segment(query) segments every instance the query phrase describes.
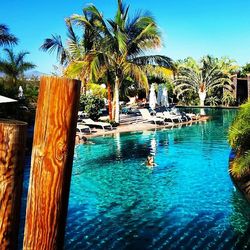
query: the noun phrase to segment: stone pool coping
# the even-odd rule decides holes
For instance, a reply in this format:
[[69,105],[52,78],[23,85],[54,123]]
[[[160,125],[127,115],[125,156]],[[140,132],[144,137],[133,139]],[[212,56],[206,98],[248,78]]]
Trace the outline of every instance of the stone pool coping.
[[211,118],[208,116],[202,116],[202,117],[196,120],[191,120],[187,122],[183,122],[179,123],[164,125],[157,125],[149,123],[150,122],[144,123],[133,123],[126,125],[121,125],[117,127],[112,130],[107,130],[97,129],[93,130],[93,133],[89,134],[85,134],[84,136],[88,138],[98,137],[99,136],[104,136],[119,133],[132,132],[136,131],[151,130],[156,129],[171,128],[178,127],[184,125],[190,125],[202,122],[206,122],[206,121]]
[[229,106],[229,107],[221,105],[222,106],[206,106],[208,105],[203,106],[199,106],[193,105],[189,106],[183,105],[176,105],[177,108],[191,108],[210,109],[210,108],[213,109],[239,109],[239,106]]

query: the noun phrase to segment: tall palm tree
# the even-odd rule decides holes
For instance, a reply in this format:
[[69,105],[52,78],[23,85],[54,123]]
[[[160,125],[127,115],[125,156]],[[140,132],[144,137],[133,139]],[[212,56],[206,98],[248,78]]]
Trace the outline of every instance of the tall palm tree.
[[3,24],[0,24],[0,47],[3,46],[7,46],[17,44],[18,40],[13,34],[9,33],[9,30],[7,26]]
[[[114,74],[114,87],[113,108],[113,112],[116,122],[119,123],[119,91],[124,80],[129,76],[141,86],[144,86],[147,91],[148,87],[148,83],[146,71],[144,66],[149,64],[153,66],[159,65],[160,66],[169,68],[173,65],[171,59],[167,57],[158,55],[152,56],[146,56],[145,52],[150,49],[158,48],[161,44],[161,38],[159,30],[153,17],[147,13],[143,14],[139,13],[132,19],[128,17],[129,7],[123,4],[121,0],[118,0],[118,8],[114,19],[106,20],[95,6],[91,5],[84,9],[87,17],[90,17],[95,20],[93,28],[100,37],[98,46],[88,54],[84,61],[73,61],[67,70],[70,73],[75,70],[75,73],[79,74],[81,70],[84,75],[85,67],[82,66],[89,65],[92,75],[100,75],[100,72],[104,73],[108,70]],[[85,25],[89,24],[80,16],[75,15],[71,18],[77,23],[84,22]]]
[[[86,22],[80,21],[79,22],[84,24],[84,28],[82,36],[78,37],[74,31],[72,25],[72,20],[68,18],[65,21],[67,29],[67,37],[66,44],[63,44],[62,40],[60,35],[54,35],[50,38],[46,38],[43,43],[41,47],[42,50],[51,53],[56,52],[59,63],[66,69],[71,62],[76,62],[85,60],[85,58],[90,50],[93,49],[94,42],[97,42],[97,36],[94,31],[90,29],[94,25],[92,20],[87,17],[84,12],[82,18]],[[73,75],[77,78],[81,80],[83,84],[82,87],[83,92],[85,92],[85,88],[89,77],[89,71],[86,64],[84,68],[84,74]]]
[[25,56],[29,54],[29,52],[20,52],[17,54],[14,53],[12,49],[5,48],[4,50],[6,54],[6,59],[1,59],[0,62],[0,72],[3,72],[13,85],[16,85],[19,77],[26,71],[30,69],[32,69],[36,66],[33,63],[25,61]]
[[198,95],[200,100],[200,106],[204,106],[204,103],[208,92],[214,89],[219,87],[223,87],[229,89],[231,88],[232,81],[231,81],[229,72],[226,72],[223,68],[218,66],[210,57],[205,57],[201,60],[201,64],[199,67],[197,64],[192,66],[186,65],[181,65],[178,69],[177,77],[174,81],[175,87],[175,91],[177,94],[177,99],[181,96],[186,92],[192,91]]

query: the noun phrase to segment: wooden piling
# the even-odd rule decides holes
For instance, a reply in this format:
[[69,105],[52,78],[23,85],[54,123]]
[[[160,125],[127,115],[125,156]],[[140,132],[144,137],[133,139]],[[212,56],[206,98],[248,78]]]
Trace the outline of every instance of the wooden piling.
[[17,249],[18,233],[20,213],[21,196],[22,190],[23,172],[24,166],[25,152],[27,128],[27,124],[23,122],[10,120],[0,120],[0,243],[1,249]]
[[31,166],[31,171],[27,205],[23,249],[37,249],[41,250],[46,249],[61,249],[63,248],[70,184],[74,149],[74,145],[80,90],[80,81],[55,77],[42,77],[40,81],[40,86],[35,124]]

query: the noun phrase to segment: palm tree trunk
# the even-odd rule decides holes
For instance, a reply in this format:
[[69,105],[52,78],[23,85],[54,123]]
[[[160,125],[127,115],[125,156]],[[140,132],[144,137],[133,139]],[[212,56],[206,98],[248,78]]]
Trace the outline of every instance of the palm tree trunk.
[[203,107],[204,106],[204,102],[206,97],[206,91],[203,91],[199,90],[198,95],[199,93],[200,102],[200,106]]
[[108,81],[107,85],[108,93],[108,104],[109,114],[109,118],[111,121],[113,116],[112,115],[112,105],[111,90],[111,85],[109,81]]
[[86,95],[86,87],[87,83],[86,79],[83,79],[81,83],[81,93],[82,95]]
[[115,115],[114,113],[115,122],[118,123],[120,122],[119,109],[119,79],[116,75],[115,80],[115,84],[114,97],[114,101]]

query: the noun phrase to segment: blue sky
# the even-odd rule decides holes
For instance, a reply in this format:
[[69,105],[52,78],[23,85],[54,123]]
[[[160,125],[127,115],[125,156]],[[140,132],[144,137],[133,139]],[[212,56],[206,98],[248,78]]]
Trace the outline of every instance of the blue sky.
[[[197,59],[204,55],[208,54],[216,56],[227,56],[237,61],[240,66],[250,61],[250,0],[177,0],[173,1],[161,0],[127,0],[126,3],[130,5],[130,13],[132,14],[137,10],[149,10],[156,19],[159,26],[162,32],[164,43],[162,50],[155,52],[169,56],[174,59],[182,59],[188,56],[191,56]],[[10,29],[20,40],[19,45],[15,47],[15,51],[25,50],[30,52],[28,59],[37,65],[36,69],[44,73],[50,73],[52,70],[52,65],[57,64],[55,55],[50,55],[38,49],[46,38],[54,34],[59,34],[65,37],[66,31],[64,22],[64,18],[76,13],[81,14],[82,8],[91,3],[95,4],[102,12],[107,17],[113,17],[116,7],[116,0],[94,0],[90,1],[70,0],[46,0],[40,1],[22,0],[13,0],[9,1],[2,1],[0,11],[0,22],[8,25]]]

